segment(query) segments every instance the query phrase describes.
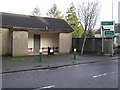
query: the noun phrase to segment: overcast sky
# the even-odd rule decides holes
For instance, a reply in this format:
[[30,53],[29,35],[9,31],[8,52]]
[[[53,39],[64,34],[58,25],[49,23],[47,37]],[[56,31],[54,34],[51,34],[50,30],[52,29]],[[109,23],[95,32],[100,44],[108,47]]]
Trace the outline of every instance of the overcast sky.
[[[16,13],[19,14],[31,15],[31,13],[36,6],[38,6],[39,7],[42,14],[42,16],[46,16],[46,11],[47,13],[48,9],[50,9],[54,3],[56,3],[58,7],[59,10],[62,11],[62,12],[65,16],[67,9],[68,8],[70,7],[70,3],[73,2],[76,8],[77,8],[79,4],[82,1],[80,0],[0,0],[0,12]],[[113,18],[117,24],[118,20],[118,1],[120,1],[120,0],[97,0],[101,3],[100,4],[101,8],[99,20],[97,25],[96,28],[98,28],[100,24],[100,21],[108,21],[112,20],[112,1],[114,2],[113,8],[114,14],[113,13]]]

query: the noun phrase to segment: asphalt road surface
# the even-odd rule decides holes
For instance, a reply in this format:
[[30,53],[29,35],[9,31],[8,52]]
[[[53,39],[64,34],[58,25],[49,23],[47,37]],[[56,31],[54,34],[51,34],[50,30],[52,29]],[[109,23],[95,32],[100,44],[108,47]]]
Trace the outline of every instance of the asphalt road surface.
[[21,72],[5,74],[3,74],[3,88],[33,88],[37,89],[52,88],[118,88],[118,60],[115,60],[111,61],[106,61],[94,63],[82,64],[73,66],[57,68],[57,69],[38,70],[33,71]]

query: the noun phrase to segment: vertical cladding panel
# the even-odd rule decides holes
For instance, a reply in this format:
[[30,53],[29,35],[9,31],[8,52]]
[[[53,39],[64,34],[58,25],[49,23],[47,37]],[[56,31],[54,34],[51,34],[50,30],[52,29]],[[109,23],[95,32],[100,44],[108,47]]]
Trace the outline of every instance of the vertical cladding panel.
[[68,53],[71,51],[72,43],[72,33],[60,33],[59,36],[59,53],[63,54]]
[[13,31],[13,39],[12,52],[12,56],[26,56],[28,53],[28,32],[26,31]]

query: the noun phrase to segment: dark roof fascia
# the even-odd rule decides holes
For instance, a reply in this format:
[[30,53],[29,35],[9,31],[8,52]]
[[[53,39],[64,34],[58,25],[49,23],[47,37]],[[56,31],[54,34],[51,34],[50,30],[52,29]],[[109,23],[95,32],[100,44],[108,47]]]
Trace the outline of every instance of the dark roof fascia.
[[4,25],[3,28],[13,28],[14,31],[27,31],[31,30],[34,31],[38,30],[42,32],[48,32],[61,33],[66,33],[73,32],[71,30],[67,31],[59,29],[55,30],[57,29],[53,30],[55,29],[51,29],[39,28],[32,28],[20,27],[10,26]]
[[12,26],[6,25],[2,25],[2,28],[12,28]]
[[60,29],[52,29],[38,28],[33,28],[23,27],[19,27],[7,25],[3,25],[2,28],[9,28],[7,29],[12,28],[14,29],[12,30],[19,31],[27,31],[31,30],[35,31],[38,30],[42,32],[49,32],[62,33],[69,33],[74,31],[72,30],[65,30],[67,31]]
[[23,27],[19,27],[13,26],[13,29],[16,30],[29,30],[27,31],[31,30],[36,31],[37,30],[45,32],[55,32],[62,33],[65,32],[63,33],[74,32],[72,30],[68,30],[68,28],[66,31],[61,29],[51,29],[39,28],[33,28]]

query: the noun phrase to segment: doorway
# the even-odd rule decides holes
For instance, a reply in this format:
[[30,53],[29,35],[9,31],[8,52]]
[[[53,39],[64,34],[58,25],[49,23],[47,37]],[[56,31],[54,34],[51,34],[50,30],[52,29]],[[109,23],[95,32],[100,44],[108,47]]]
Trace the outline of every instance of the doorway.
[[36,52],[34,53],[39,52],[40,46],[40,35],[34,35],[34,52]]

